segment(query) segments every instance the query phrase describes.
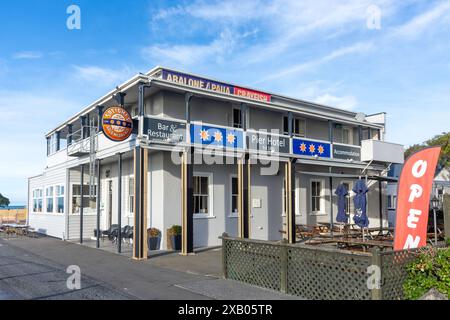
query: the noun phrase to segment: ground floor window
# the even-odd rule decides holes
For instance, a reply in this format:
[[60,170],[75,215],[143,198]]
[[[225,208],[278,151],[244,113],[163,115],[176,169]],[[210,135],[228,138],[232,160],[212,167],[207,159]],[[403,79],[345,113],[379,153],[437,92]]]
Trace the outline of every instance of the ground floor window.
[[89,185],[83,185],[83,196],[81,196],[81,185],[74,184],[72,187],[72,213],[75,214],[79,213],[82,205],[84,213],[91,213],[96,211],[96,193],[94,197],[90,197],[89,192]]
[[236,176],[232,176],[231,179],[231,215],[229,216],[236,217],[238,216],[238,179]]
[[394,195],[388,195],[388,205],[387,203],[388,209],[395,210],[396,208],[396,196]]
[[194,198],[194,214],[199,215],[212,215],[212,212],[210,206],[211,195],[210,188],[212,184],[212,176],[209,174],[194,174],[193,188],[194,188],[193,194]]
[[41,189],[35,189],[32,194],[33,196],[33,212],[42,212],[43,207],[42,203],[43,201],[42,196],[43,198],[43,190]]
[[54,211],[54,190],[53,186],[51,187],[47,187],[46,190],[46,212],[49,213],[53,213]]
[[56,187],[56,205],[57,213],[64,213],[64,196],[65,190],[64,186],[60,185],[59,185],[57,186]]
[[352,190],[351,188],[351,184],[347,182],[343,182],[342,184],[344,185],[346,189],[348,194],[347,193],[345,207],[345,212],[348,214],[350,214],[351,210],[351,194]]
[[323,180],[311,180],[311,213],[313,214],[324,213],[325,210],[324,205],[325,207],[324,198],[324,190],[325,184]]
[[130,177],[128,181],[128,209],[129,213],[134,213],[134,177]]

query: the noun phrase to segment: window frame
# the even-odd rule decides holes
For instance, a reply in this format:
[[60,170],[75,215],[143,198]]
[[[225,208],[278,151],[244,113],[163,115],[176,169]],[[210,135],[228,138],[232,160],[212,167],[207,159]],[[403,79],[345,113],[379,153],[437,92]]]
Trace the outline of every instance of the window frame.
[[[317,216],[323,215],[327,215],[326,210],[326,186],[325,181],[324,179],[312,178],[314,179],[310,179],[310,183],[309,188],[310,186],[309,195],[309,207],[310,215]],[[313,183],[320,183],[320,194],[319,196],[313,196],[312,192],[313,188]],[[313,211],[313,197],[317,198],[318,197],[319,197],[319,204],[320,206],[319,211]]]
[[[74,212],[73,202],[73,198],[76,197],[81,197],[81,195],[74,195],[74,186],[80,186],[81,189],[81,184],[79,183],[71,183],[70,186],[70,207],[69,214],[73,216],[80,215],[80,212]],[[96,215],[96,208],[84,207],[83,214],[86,215]],[[83,198],[91,199],[89,193],[83,194]],[[95,201],[97,201],[98,197],[98,186],[96,183],[96,194]],[[85,187],[89,187],[89,185],[85,184],[84,185]],[[81,199],[81,206],[83,203],[83,199]]]
[[[65,212],[66,206],[65,201],[66,193],[66,189],[64,184],[57,184],[55,185],[54,186],[54,213],[60,214],[64,214]],[[63,200],[63,211],[61,212],[59,212],[59,205],[58,201],[61,197]],[[62,192],[57,192],[59,187],[59,191],[60,191],[63,189],[62,195],[61,193]]]
[[[194,212],[193,215],[194,219],[211,218],[215,218],[214,214],[214,210],[213,203],[214,205],[213,196],[213,189],[214,185],[213,180],[213,173],[211,172],[195,172],[194,171],[193,176],[195,180],[195,177],[204,177],[208,178],[208,212],[206,213],[198,213]],[[195,191],[194,189],[193,195],[194,199],[193,200],[195,206]],[[198,195],[201,196],[205,196],[203,195]]]
[[[347,145],[353,145],[354,139],[354,128],[349,126],[343,125],[342,126],[342,132],[341,130],[342,136],[342,144]],[[345,142],[344,137],[345,137],[344,132],[348,131],[346,132],[348,132],[348,137],[347,135],[348,140],[349,141]]]
[[[242,112],[241,108],[237,106],[232,106],[232,116],[231,114],[232,120],[231,127],[237,129],[243,129]],[[238,111],[239,113],[239,122],[236,122],[235,119],[235,111]],[[234,125],[237,124],[237,126]]]
[[[302,138],[306,138],[307,127],[307,123],[306,118],[302,117],[294,116],[293,118],[293,122],[292,126],[293,134],[294,137]],[[289,126],[289,121],[288,116],[283,116],[282,121],[283,135],[289,135],[288,128],[288,126],[286,129],[285,125]],[[304,130],[303,134],[295,132],[297,128],[296,121],[300,121],[304,123]]]
[[[135,214],[134,213],[134,199],[135,195],[134,188],[135,183],[134,176],[132,175],[130,176],[129,176],[127,180],[128,182],[127,189],[128,187],[127,194],[128,204],[127,213],[131,215]],[[133,194],[130,193],[130,186],[133,186]],[[131,181],[133,182],[131,185]]]
[[[352,206],[354,194],[353,190],[354,182],[349,180],[343,180],[339,183],[343,184],[347,184],[348,186],[348,195],[346,198],[346,205],[348,205],[348,209],[346,213],[346,214],[350,216],[353,214],[352,211]],[[334,193],[333,196],[336,196]]]
[[239,208],[239,190],[237,194],[233,194],[233,179],[236,179],[238,184],[238,190],[239,188],[239,184],[238,175],[236,174],[231,174],[229,179],[230,183],[229,187],[229,191],[230,199],[229,197],[230,205],[230,212],[228,216],[230,218],[237,218],[239,215],[238,207],[236,212],[235,212],[231,209],[233,209],[233,197],[237,197],[237,205]]
[[[52,184],[51,186],[46,186],[45,189],[45,213],[55,213],[55,188]],[[51,193],[50,197],[48,194],[48,190],[51,189]],[[52,208],[51,209],[53,210],[49,211],[49,204],[51,204]],[[48,200],[51,199],[51,201]]]
[[[43,213],[43,188],[36,188],[32,190],[32,197],[33,203],[32,212],[35,213],[39,213],[39,214]],[[39,204],[39,200],[40,202],[40,212],[38,209],[36,212],[35,207],[35,201],[38,201],[37,203]],[[39,208],[39,205],[36,207]]]

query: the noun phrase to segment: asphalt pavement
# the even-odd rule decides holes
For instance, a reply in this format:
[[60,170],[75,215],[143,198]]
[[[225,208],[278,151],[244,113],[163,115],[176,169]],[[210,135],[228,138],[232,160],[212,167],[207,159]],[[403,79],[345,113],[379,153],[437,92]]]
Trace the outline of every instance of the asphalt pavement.
[[[0,237],[0,299],[31,299],[120,300],[135,299],[158,300],[205,300],[214,299],[245,300],[264,300],[299,299],[288,295],[220,278],[217,266],[213,265],[213,268],[196,267],[220,257],[216,251],[212,251],[210,256],[205,253],[198,257],[188,257],[185,270],[182,266],[182,257],[171,255],[148,261],[138,262],[124,256],[47,237],[37,239],[21,238],[4,239]],[[80,269],[81,288],[72,290],[67,287],[67,279],[72,275],[66,272],[69,265]],[[211,270],[216,272],[207,274]]]

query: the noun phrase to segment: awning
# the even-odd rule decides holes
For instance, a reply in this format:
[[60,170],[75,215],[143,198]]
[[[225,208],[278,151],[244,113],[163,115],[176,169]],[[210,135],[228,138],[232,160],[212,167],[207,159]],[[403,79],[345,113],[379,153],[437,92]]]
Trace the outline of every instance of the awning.
[[319,159],[306,159],[300,158],[296,160],[296,163],[301,164],[317,165],[324,166],[333,167],[346,168],[361,169],[365,169],[378,171],[382,171],[386,168],[383,166],[373,165],[373,164],[367,167],[367,164],[358,162],[344,162],[334,161]]
[[396,178],[386,177],[382,176],[370,175],[364,175],[342,174],[336,173],[316,172],[312,172],[296,171],[296,173],[302,174],[304,175],[319,176],[337,178],[350,179],[354,179],[356,180],[362,178],[366,178],[367,176],[367,180],[372,180],[388,182],[396,182],[399,180]]

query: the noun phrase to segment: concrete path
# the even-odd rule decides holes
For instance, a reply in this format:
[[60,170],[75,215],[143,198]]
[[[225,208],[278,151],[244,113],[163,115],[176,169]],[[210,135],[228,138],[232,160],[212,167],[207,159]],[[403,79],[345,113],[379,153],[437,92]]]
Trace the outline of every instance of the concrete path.
[[[0,299],[164,299],[196,300],[211,299],[249,300],[258,299],[296,299],[295,297],[219,278],[220,272],[217,267],[201,269],[194,267],[206,262],[212,257],[200,254],[196,256],[182,257],[176,254],[172,254],[165,257],[161,256],[144,262],[137,262],[123,256],[50,238],[28,239],[0,239]],[[71,265],[80,266],[82,277],[82,291],[69,291],[66,286],[66,268]],[[221,253],[212,251],[214,256]],[[187,261],[184,265],[181,261]]]

